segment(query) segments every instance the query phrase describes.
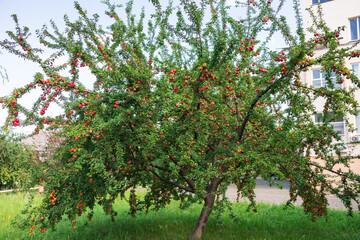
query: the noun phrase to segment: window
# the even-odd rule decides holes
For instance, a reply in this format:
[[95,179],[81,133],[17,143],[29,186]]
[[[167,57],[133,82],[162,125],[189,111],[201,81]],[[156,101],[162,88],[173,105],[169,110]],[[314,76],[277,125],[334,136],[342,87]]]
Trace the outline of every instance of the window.
[[[313,70],[313,86],[316,88],[323,87],[327,87],[328,84],[326,78],[326,73],[325,73],[320,70]],[[331,73],[330,78],[332,83],[334,84],[333,88],[338,89],[342,88],[342,83],[338,82],[337,81],[337,77],[336,73],[332,72]]]
[[354,74],[359,78],[360,81],[360,65],[358,62],[357,64],[353,64],[351,65],[352,67],[353,72],[354,70]]
[[351,36],[351,40],[355,40],[360,39],[360,17],[354,19],[350,19],[350,26]]
[[332,0],[312,0],[313,5],[314,4],[327,2]]
[[356,124],[355,124],[357,129],[356,132],[358,134],[360,134],[360,112],[356,117],[356,121],[355,119]]
[[360,71],[359,66],[360,64],[358,63],[356,64],[352,64],[352,69],[354,72],[356,76],[360,77]]
[[[334,119],[333,120],[333,115],[332,113],[328,113],[327,118],[328,119],[333,121],[328,123],[333,126],[335,132],[336,132],[341,135],[344,135],[345,130],[345,126],[343,117],[338,117]],[[319,114],[315,114],[315,123],[319,124],[324,122],[324,117],[322,113],[317,113]]]

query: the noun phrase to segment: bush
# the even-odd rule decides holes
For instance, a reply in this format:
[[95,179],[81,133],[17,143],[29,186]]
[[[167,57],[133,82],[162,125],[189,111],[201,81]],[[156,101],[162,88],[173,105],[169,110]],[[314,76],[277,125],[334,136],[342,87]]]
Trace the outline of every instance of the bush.
[[8,134],[0,131],[0,189],[8,189],[29,186],[31,177],[31,169],[30,171],[31,164],[35,159],[35,155],[33,149],[30,147],[25,145],[20,142],[21,138],[20,136],[13,134]]

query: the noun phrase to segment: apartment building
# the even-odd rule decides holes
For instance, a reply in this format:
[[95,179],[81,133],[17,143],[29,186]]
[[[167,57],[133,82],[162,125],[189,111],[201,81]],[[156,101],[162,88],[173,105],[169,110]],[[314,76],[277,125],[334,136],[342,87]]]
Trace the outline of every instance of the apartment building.
[[[360,39],[360,0],[303,0],[304,16],[304,28],[305,30],[312,25],[312,19],[308,11],[304,10],[307,8],[311,8],[315,14],[317,11],[318,4],[320,4],[323,11],[323,18],[327,24],[332,29],[336,29],[340,26],[345,26],[345,31],[342,32],[339,38],[340,44],[343,47],[349,46],[356,40]],[[343,151],[356,155],[360,155],[360,143],[360,114],[356,116],[348,116],[350,122],[357,128],[355,132],[350,132],[346,126],[345,127],[344,119],[340,118],[333,122],[334,129],[338,131],[347,145],[347,149]],[[317,87],[322,87],[326,84],[325,75],[319,66],[314,66],[311,70],[302,74],[302,81],[309,85]],[[360,58],[354,58],[346,61],[346,67],[353,70],[356,75],[360,77]],[[314,116],[314,121],[317,122],[321,121],[320,117],[324,103],[323,99],[318,99],[315,103],[316,111],[319,113]],[[352,83],[346,79],[341,83],[337,82],[334,72],[334,88],[348,88],[352,87]],[[315,55],[320,55],[326,51],[326,47],[315,50]],[[356,99],[360,102],[360,89],[355,92]],[[308,39],[314,35],[306,31],[306,36]]]

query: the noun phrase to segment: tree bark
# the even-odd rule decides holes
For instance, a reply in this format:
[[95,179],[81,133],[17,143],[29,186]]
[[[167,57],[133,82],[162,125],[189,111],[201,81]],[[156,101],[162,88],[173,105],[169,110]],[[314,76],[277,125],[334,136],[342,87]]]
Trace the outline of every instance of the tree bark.
[[198,219],[197,223],[189,239],[192,240],[196,240],[201,239],[203,232],[207,222],[212,210],[214,204],[215,198],[215,194],[210,192],[211,193],[207,193],[205,198],[205,202],[200,215]]

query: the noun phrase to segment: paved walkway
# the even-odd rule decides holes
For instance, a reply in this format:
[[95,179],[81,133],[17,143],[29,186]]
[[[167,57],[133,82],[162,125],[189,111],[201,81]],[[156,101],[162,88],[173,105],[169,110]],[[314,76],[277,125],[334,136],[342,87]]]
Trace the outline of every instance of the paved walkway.
[[[255,198],[257,202],[262,202],[278,204],[285,203],[289,198],[289,187],[290,189],[289,183],[285,181],[283,183],[283,189],[279,189],[274,186],[270,187],[267,182],[260,178],[256,179],[257,185],[255,189],[256,198]],[[346,209],[340,199],[333,195],[328,195],[329,208],[345,210]],[[230,186],[226,194],[229,199],[235,201],[237,197],[236,186]],[[294,205],[302,205],[302,200],[298,197]],[[353,202],[353,209],[356,210],[358,209],[356,204],[357,203]],[[241,198],[240,201],[249,201],[245,198]]]

